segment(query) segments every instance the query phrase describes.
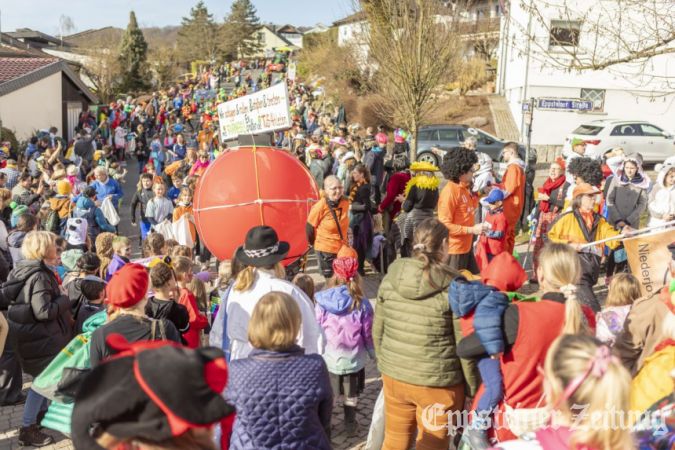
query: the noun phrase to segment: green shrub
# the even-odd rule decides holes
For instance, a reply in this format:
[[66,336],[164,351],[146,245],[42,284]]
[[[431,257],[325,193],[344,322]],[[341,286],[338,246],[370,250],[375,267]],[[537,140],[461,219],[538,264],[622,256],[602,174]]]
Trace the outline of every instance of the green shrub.
[[1,132],[0,142],[8,141],[10,144],[12,154],[16,155],[19,151],[19,143],[13,131],[6,128],[2,127]]

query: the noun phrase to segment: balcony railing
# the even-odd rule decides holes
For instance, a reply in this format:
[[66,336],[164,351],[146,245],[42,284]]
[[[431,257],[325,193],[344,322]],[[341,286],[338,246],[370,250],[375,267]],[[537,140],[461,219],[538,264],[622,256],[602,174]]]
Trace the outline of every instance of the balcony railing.
[[495,17],[493,18],[488,18],[465,20],[459,20],[456,25],[460,34],[474,34],[498,32],[500,27],[500,17]]

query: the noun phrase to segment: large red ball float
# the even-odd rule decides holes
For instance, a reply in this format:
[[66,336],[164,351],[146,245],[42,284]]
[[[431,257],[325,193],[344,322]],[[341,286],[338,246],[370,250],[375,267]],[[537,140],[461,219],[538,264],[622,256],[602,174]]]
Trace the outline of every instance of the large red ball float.
[[248,229],[260,225],[272,226],[277,232],[280,240],[290,242],[290,251],[283,264],[288,265],[306,253],[309,247],[305,227],[310,208],[320,198],[316,183],[306,167],[293,156],[284,151],[270,147],[241,147],[216,158],[209,166],[199,180],[196,187],[193,211],[198,232],[205,245],[218,260],[231,259],[236,249],[243,244]]

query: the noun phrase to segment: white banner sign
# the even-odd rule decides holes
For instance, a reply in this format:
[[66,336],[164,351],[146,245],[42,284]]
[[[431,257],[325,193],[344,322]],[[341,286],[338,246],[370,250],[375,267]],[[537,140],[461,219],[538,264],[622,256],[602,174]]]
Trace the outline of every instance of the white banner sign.
[[242,135],[252,135],[280,129],[290,128],[292,125],[287,87],[285,83],[279,83],[271,87],[246,96],[222,103],[218,107],[219,124],[222,141],[234,139]]

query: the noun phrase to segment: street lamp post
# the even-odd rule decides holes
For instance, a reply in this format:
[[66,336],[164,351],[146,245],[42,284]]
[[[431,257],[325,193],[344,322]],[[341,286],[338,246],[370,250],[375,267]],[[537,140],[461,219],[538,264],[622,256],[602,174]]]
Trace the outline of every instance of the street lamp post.
[[[527,101],[528,97],[529,70],[530,66],[531,41],[532,39],[531,33],[532,27],[532,16],[533,0],[530,0],[528,10],[528,20],[526,36],[527,41],[526,44],[526,62],[522,97],[521,104],[523,104]],[[525,131],[525,119],[523,114],[521,121],[521,130]]]

